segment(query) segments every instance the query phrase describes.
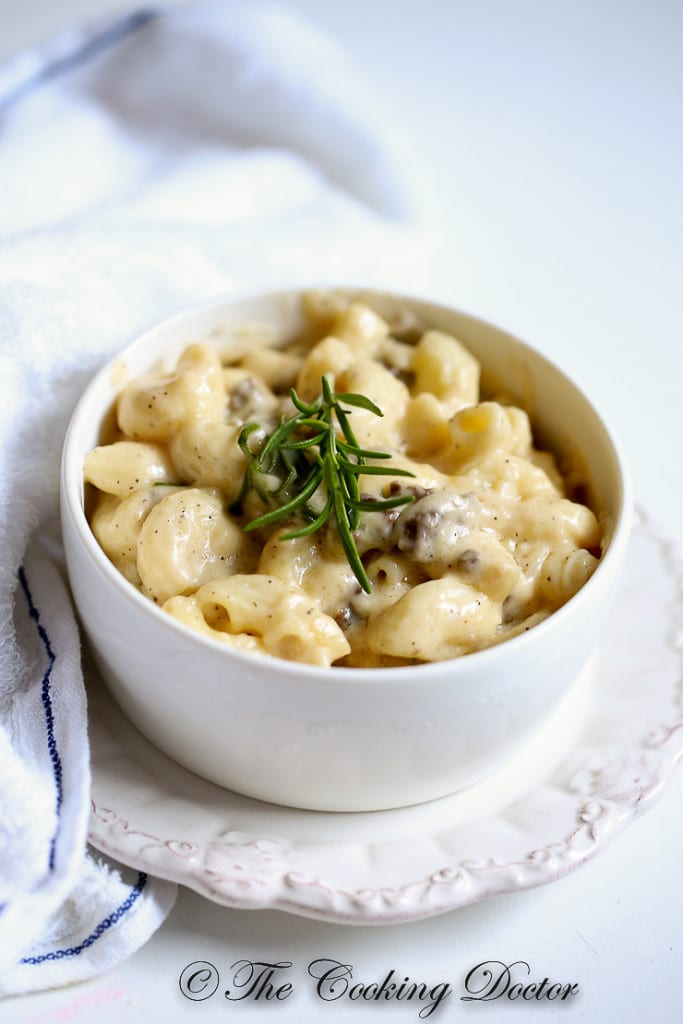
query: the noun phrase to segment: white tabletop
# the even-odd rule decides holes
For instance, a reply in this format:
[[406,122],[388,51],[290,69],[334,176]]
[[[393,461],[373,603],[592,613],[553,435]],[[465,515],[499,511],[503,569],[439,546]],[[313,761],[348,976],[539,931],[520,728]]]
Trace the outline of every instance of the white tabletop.
[[[582,384],[612,421],[631,460],[637,493],[672,533],[681,536],[682,481],[678,414],[683,373],[683,189],[683,63],[680,58],[683,6],[668,0],[555,0],[482,0],[475,4],[459,0],[297,0],[345,44],[389,107],[422,166],[422,180],[436,220],[432,294],[500,324],[546,352]],[[674,1021],[681,1005],[679,979],[683,953],[681,877],[683,771],[652,810],[575,874],[544,888],[502,897],[416,924],[375,928],[328,925],[279,913],[228,911],[183,889],[170,917],[148,945],[107,976],[69,989],[6,1002],[2,1019],[23,1024],[63,1020],[223,1020],[418,1021],[416,1003],[324,1002],[317,997],[306,965],[321,956],[354,965],[354,981],[380,981],[389,969],[417,981],[450,983],[451,993],[430,1019],[545,1020],[560,1013],[571,1020],[610,1022]],[[190,961],[209,960],[225,978],[239,959],[291,961],[292,995],[276,1003],[228,1004],[219,994],[198,1004],[182,997],[178,975]],[[580,991],[559,1008],[555,1001],[463,1003],[465,976],[475,965],[487,960],[528,962],[532,979],[576,983]],[[91,0],[31,0],[18,7],[10,0],[0,0],[6,54],[96,6]],[[97,9],[123,7],[121,0],[108,0]]]

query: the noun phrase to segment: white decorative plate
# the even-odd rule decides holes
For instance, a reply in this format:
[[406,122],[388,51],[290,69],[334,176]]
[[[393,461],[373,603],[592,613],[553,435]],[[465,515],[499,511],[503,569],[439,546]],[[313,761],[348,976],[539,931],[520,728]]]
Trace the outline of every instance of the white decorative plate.
[[595,659],[542,734],[496,776],[457,795],[414,807],[377,813],[331,814],[287,809],[244,798],[201,780],[157,751],[128,723],[92,672],[89,685],[93,783],[90,840],[95,847],[129,865],[188,886],[217,903],[240,908],[273,908],[336,922],[391,923],[433,915],[497,894],[553,882],[596,854],[659,796],[683,751],[683,570],[677,548],[640,510],[637,515],[620,594],[605,637]]

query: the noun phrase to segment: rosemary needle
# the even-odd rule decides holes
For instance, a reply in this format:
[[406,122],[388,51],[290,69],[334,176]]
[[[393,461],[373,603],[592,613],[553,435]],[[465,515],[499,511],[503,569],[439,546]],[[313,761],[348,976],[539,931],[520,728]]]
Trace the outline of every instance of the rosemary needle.
[[[231,512],[241,515],[246,494],[253,489],[270,510],[246,523],[244,531],[252,531],[298,514],[307,521],[304,525],[282,535],[282,539],[294,539],[317,532],[333,514],[343,551],[363,591],[371,593],[371,584],[364,567],[353,534],[359,527],[361,513],[384,511],[414,501],[413,495],[378,500],[361,498],[358,479],[361,475],[414,476],[412,472],[387,466],[367,465],[366,459],[386,460],[392,458],[390,453],[362,448],[358,443],[349,420],[353,408],[361,408],[381,417],[382,410],[363,394],[333,392],[327,377],[322,376],[320,396],[312,403],[304,402],[293,388],[289,391],[296,413],[287,419],[283,414],[273,432],[262,440],[255,452],[249,439],[260,428],[258,423],[248,423],[240,431],[238,443],[248,462],[238,497],[231,507]],[[320,512],[311,508],[309,501],[322,488],[326,500]]]

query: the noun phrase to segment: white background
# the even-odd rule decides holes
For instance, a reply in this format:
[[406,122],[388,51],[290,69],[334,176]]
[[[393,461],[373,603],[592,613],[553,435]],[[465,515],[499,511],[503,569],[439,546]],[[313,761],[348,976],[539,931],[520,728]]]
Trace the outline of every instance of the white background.
[[[351,51],[419,158],[422,186],[433,209],[438,257],[433,268],[433,295],[500,324],[546,352],[582,384],[615,425],[631,460],[637,493],[674,534],[681,536],[682,472],[680,414],[683,373],[683,3],[671,0],[322,0],[297,1]],[[330,956],[355,965],[356,980],[379,981],[389,967],[418,981],[449,981],[454,991],[431,1020],[521,1021],[558,1019],[595,1022],[673,1022],[681,1018],[683,772],[660,802],[593,862],[557,884],[408,926],[380,928],[330,926],[271,912],[229,912],[183,890],[168,922],[141,952],[105,978],[64,991],[5,1002],[1,1020],[20,1024],[57,1021],[229,1020],[418,1021],[415,1004],[321,1004],[313,995],[305,967],[315,957]],[[269,1006],[183,1001],[176,980],[185,963],[204,958],[222,969],[240,958],[292,960],[296,992],[287,1002]],[[461,1003],[464,975],[476,962],[528,960],[534,977],[578,982],[582,993],[569,1004]],[[129,8],[125,0],[0,0],[0,59],[84,15]]]

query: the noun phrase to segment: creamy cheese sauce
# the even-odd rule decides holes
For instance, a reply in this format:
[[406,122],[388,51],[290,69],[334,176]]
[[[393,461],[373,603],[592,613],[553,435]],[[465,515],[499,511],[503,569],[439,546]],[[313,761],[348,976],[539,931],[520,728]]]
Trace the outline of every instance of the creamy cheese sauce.
[[[535,449],[527,413],[513,405],[480,398],[478,362],[454,336],[422,326],[408,315],[389,324],[366,305],[313,292],[304,299],[306,330],[282,346],[274,332],[254,339],[247,330],[230,344],[190,343],[171,372],[151,373],[128,382],[117,397],[114,426],[85,460],[85,481],[93,487],[89,511],[92,530],[111,561],[137,589],[177,619],[235,648],[312,664],[385,667],[453,658],[492,645],[534,626],[567,601],[589,579],[600,557],[601,529],[592,510],[571,498],[552,454]],[[245,458],[236,441],[243,424],[258,421],[263,436],[293,410],[288,390],[293,386],[305,401],[317,398],[323,373],[338,391],[364,393],[384,411],[382,419],[358,407],[349,415],[360,446],[392,453],[391,466],[411,471],[414,477],[360,476],[361,497],[371,499],[410,494],[413,503],[384,511],[363,513],[354,538],[373,589],[363,592],[344,554],[333,518],[315,535],[284,541],[282,535],[301,523],[291,520],[245,534],[244,523],[266,511],[261,499],[251,491],[240,517],[230,513],[245,471]]]

